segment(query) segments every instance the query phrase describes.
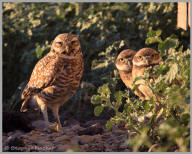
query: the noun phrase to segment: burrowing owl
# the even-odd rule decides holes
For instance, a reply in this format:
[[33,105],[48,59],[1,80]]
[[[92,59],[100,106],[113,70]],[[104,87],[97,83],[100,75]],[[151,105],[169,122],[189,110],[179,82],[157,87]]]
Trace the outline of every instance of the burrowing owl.
[[[133,66],[132,62],[134,55],[135,57],[136,51],[131,49],[127,49],[122,51],[121,51],[117,58],[115,62],[115,64],[119,72],[120,76],[121,79],[128,88],[133,89],[133,83],[132,85],[133,80],[132,75],[132,66]],[[144,95],[138,90],[135,90],[135,94],[141,98],[142,99],[144,99]]]
[[22,93],[22,98],[24,101],[21,108],[21,112],[25,112],[28,106],[32,106],[36,108],[37,106],[34,104],[38,104],[43,114],[46,125],[47,129],[49,125],[47,111],[47,107],[51,108],[56,119],[57,123],[57,130],[61,130],[61,125],[58,113],[60,106],[63,104],[74,95],[79,86],[83,71],[83,60],[80,43],[76,35],[64,33],[57,36],[54,40],[51,46],[50,52],[37,63],[34,68],[29,81]]
[[[156,50],[149,48],[141,48],[136,54],[133,59],[133,65],[132,76],[134,81],[136,77],[140,77],[144,76],[144,72],[146,69],[147,68],[151,66],[153,67],[155,65],[160,64],[158,63],[162,60],[159,54]],[[138,90],[144,95],[146,100],[150,99],[152,97],[156,102],[156,97],[154,95],[152,91],[146,84],[144,80],[145,79],[140,79],[135,82],[137,84],[139,84]]]

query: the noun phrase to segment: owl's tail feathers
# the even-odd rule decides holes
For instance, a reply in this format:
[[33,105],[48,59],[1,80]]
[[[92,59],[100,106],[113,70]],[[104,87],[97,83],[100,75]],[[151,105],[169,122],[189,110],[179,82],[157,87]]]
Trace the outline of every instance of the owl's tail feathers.
[[29,110],[36,110],[40,109],[38,104],[36,100],[33,98],[26,98],[23,102],[21,107],[20,112],[25,112]]
[[27,107],[28,99],[25,99],[22,104],[20,111],[21,112],[25,112],[29,109]]

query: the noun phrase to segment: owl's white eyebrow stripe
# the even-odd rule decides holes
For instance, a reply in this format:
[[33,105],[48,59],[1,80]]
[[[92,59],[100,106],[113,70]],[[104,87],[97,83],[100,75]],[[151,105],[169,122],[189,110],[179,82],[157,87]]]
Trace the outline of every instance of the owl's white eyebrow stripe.
[[61,42],[63,40],[59,38],[59,37],[54,40],[57,42]]

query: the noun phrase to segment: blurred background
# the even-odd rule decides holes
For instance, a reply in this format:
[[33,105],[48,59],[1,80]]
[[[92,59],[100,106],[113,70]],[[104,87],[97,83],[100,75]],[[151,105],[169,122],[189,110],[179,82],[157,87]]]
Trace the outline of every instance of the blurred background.
[[[14,104],[20,100],[20,93],[22,89],[27,82],[31,74],[32,69],[38,60],[49,51],[52,40],[60,33],[72,33],[78,35],[81,43],[85,64],[85,68],[82,81],[93,84],[92,85],[93,94],[95,88],[107,82],[114,77],[114,60],[119,52],[124,49],[129,48],[137,50],[146,46],[145,44],[146,34],[151,30],[156,30],[161,29],[163,32],[161,37],[165,38],[173,34],[177,35],[184,48],[189,48],[189,30],[185,31],[177,28],[177,3],[3,3],[3,103],[5,110],[11,103]],[[153,44],[151,47],[156,48]],[[18,103],[18,107],[22,104]]]
[[[60,108],[60,115],[61,121],[67,120],[73,118],[81,122],[85,122],[92,119],[111,119],[118,111],[119,116],[124,109],[120,104],[117,110],[109,108],[100,108],[94,109],[95,106],[102,103],[91,97],[97,94],[108,93],[114,94],[116,91],[120,92],[116,96],[121,100],[122,96],[120,94],[127,89],[121,81],[117,70],[115,67],[114,62],[119,52],[125,49],[131,49],[138,50],[144,47],[151,47],[161,52],[161,56],[167,58],[167,66],[162,66],[158,74],[167,75],[166,80],[177,78],[181,82],[184,89],[175,89],[174,85],[167,84],[163,85],[160,89],[168,87],[169,91],[164,95],[171,96],[168,102],[182,102],[189,105],[190,97],[189,75],[190,71],[189,65],[190,29],[184,30],[177,27],[177,3],[18,3],[3,3],[3,111],[10,112],[19,110],[21,106],[21,93],[28,81],[36,62],[49,52],[52,41],[59,33],[70,33],[78,35],[82,49],[84,61],[84,71],[80,88],[74,96]],[[187,137],[183,151],[187,151],[185,147],[189,148],[189,110],[189,106],[186,107],[187,111],[183,109],[176,111],[177,106],[173,103],[166,117],[170,117],[174,114],[175,118],[169,126],[170,130],[177,127],[180,132],[180,136],[186,133]],[[181,123],[173,121],[179,117],[186,122],[184,128],[180,129]],[[177,54],[186,59],[183,63],[178,61],[183,59],[173,58],[177,53],[176,50],[181,51]],[[180,63],[177,70],[170,72],[173,63]],[[176,144],[175,137],[173,144],[169,144],[167,149],[160,149],[165,151]],[[165,134],[169,131],[165,130],[163,134],[166,136],[174,134]],[[134,98],[139,99],[133,94],[129,94]],[[129,117],[126,113],[126,118],[120,117],[121,120]],[[160,142],[164,143],[164,136]],[[150,128],[155,126],[150,123]],[[143,104],[139,102],[140,108]],[[169,58],[168,53],[173,57]],[[165,144],[171,141],[166,140]],[[145,148],[140,151],[147,151]],[[114,98],[110,98],[111,103]],[[136,152],[139,147],[135,147]],[[111,90],[106,91],[107,87]],[[146,139],[141,141],[145,143]],[[155,138],[154,143],[158,140]],[[171,47],[173,49],[168,52]],[[184,108],[184,105],[179,106]]]

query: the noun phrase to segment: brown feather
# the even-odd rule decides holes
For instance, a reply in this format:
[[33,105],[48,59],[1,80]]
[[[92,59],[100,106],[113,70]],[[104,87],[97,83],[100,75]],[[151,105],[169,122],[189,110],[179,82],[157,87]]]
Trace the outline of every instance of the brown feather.
[[57,36],[54,40],[52,44],[50,52],[37,63],[34,68],[29,81],[24,90],[22,94],[22,98],[25,99],[22,106],[27,106],[26,104],[31,102],[31,99],[39,105],[46,121],[48,124],[47,106],[51,108],[60,128],[61,126],[58,114],[59,107],[74,95],[79,86],[80,82],[83,72],[83,58],[81,50],[80,43],[76,35],[65,33]]

